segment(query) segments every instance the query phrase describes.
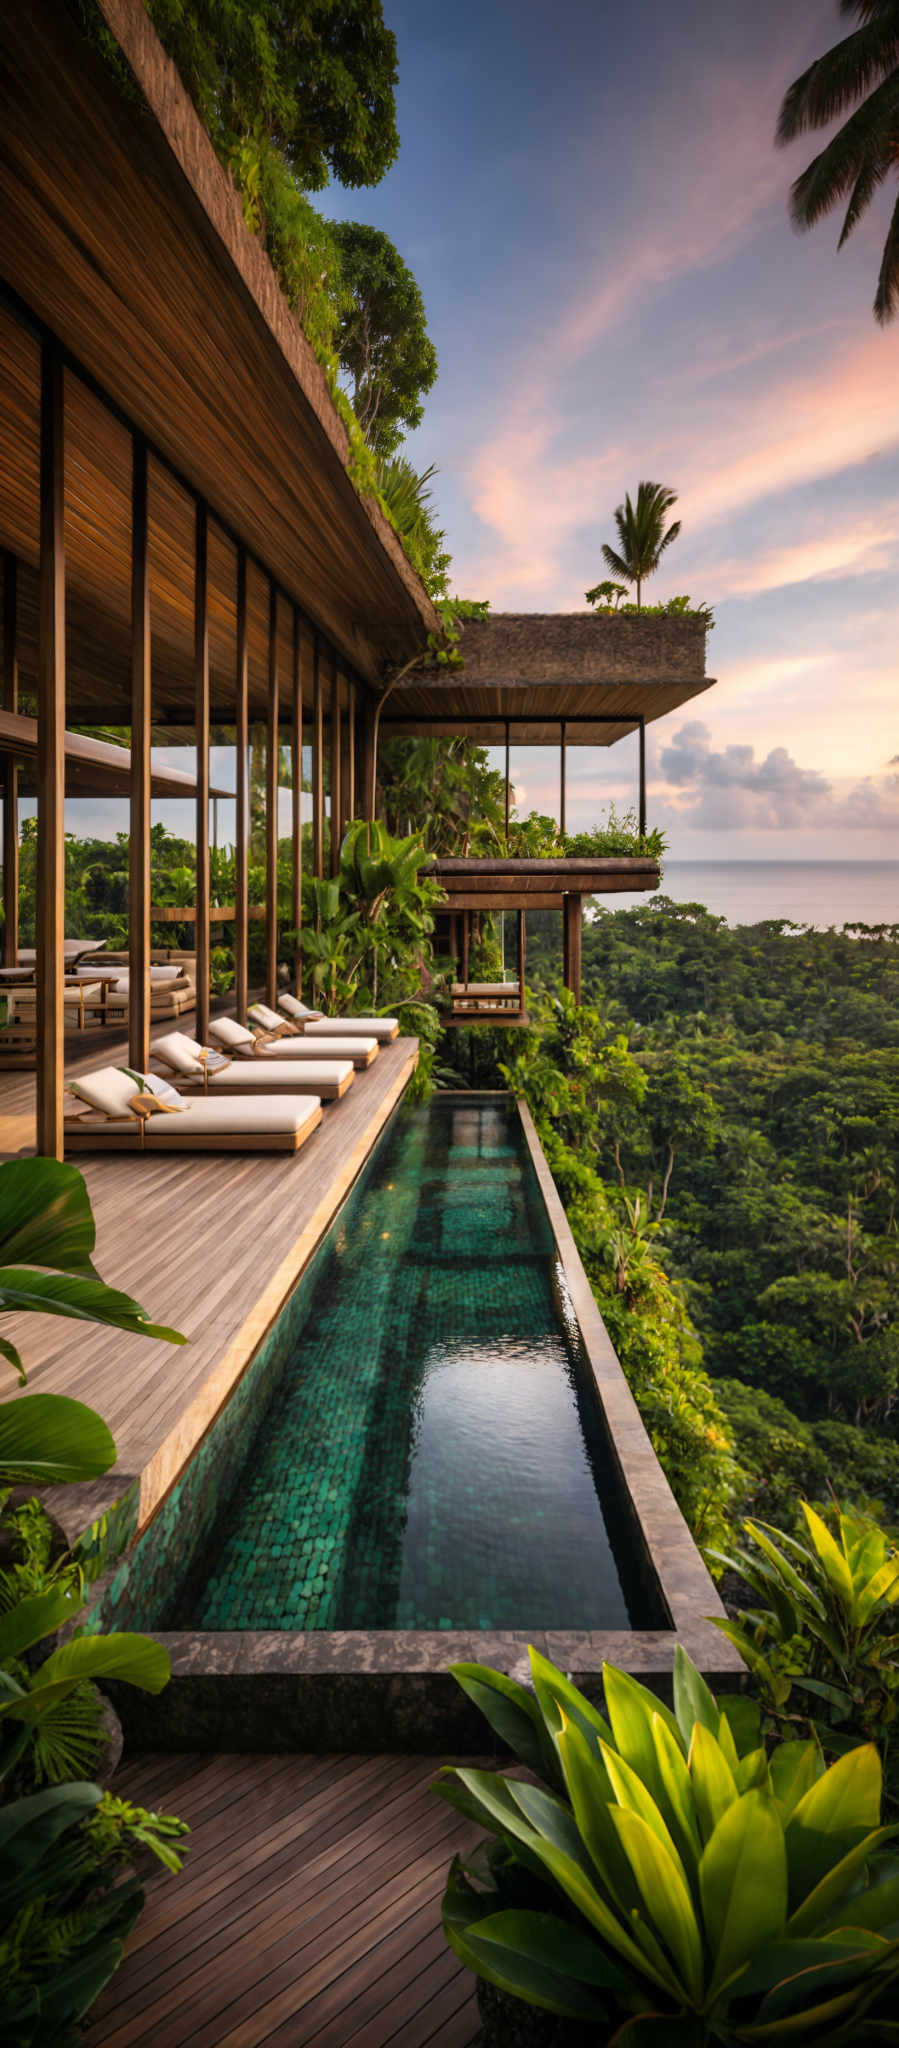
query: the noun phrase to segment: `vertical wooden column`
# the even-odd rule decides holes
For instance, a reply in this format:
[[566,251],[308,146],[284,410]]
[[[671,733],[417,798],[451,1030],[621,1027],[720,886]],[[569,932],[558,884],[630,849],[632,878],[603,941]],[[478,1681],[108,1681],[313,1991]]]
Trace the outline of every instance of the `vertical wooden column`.
[[646,760],[645,737],[645,716],[641,715],[639,719],[639,832],[642,838],[646,832]]
[[196,774],[196,1037],[201,1043],[207,1039],[209,1019],[210,938],[209,778],[209,746],[210,700],[208,618],[208,515],[205,503],[199,499],[196,504],[195,525],[194,662]]
[[352,680],[348,679],[348,695],[346,729],[347,738],[346,753],[346,772],[343,785],[345,818],[347,823],[352,822],[356,815],[356,686]]
[[505,723],[505,832],[508,837],[510,819],[510,721],[506,718]]
[[566,756],[567,726],[566,721],[562,719],[561,724],[560,759],[560,833],[564,836],[566,829],[567,792],[566,787]]
[[278,611],[278,594],[274,582],[270,582],[266,760],[265,888],[266,928],[266,1001],[273,1008],[277,999],[278,918],[278,818],[279,716]]
[[135,434],[132,443],[131,612],[131,743],[129,877],[129,1052],[130,1065],[142,1074],[148,1069],[150,1033],[150,983],[151,653],[149,588],[148,458],[146,440]]
[[235,1002],[238,1020],[243,1024],[247,1022],[249,917],[248,909],[249,771],[247,561],[245,548],[238,548],[237,570],[236,687],[235,716],[236,793],[235,858]]
[[524,1007],[526,961],[526,909],[520,908],[518,912],[518,969],[521,1007]]
[[333,878],[338,875],[341,837],[342,809],[342,770],[340,680],[336,656],[331,657],[330,712],[330,872]]
[[64,841],[65,697],[64,372],[58,345],[45,341],[42,348],[40,447],[40,555],[37,806],[38,832],[36,886],[36,1046],[37,1152],[43,1156],[63,1158],[64,1018],[63,1010],[65,845]]
[[[6,756],[2,763],[3,829],[3,965],[16,967],[18,948],[18,768],[13,756]],[[15,713],[18,709],[17,600],[17,561],[13,553],[5,553],[3,559],[2,684],[4,710]]]
[[324,806],[323,781],[323,727],[321,653],[318,633],[314,636],[313,659],[312,785],[313,831],[313,866],[315,876],[320,880],[323,876]]
[[470,920],[470,911],[466,908],[461,912],[462,922],[462,944],[461,979],[464,987],[467,988],[469,976]]
[[[292,801],[291,824],[291,918],[293,927],[299,934],[302,924],[302,752],[303,718],[301,665],[301,639],[299,615],[295,608],[293,618],[293,640],[291,718],[291,785]],[[297,939],[294,956],[294,986],[298,996],[302,995],[302,952]]]
[[361,728],[360,751],[362,763],[361,782],[361,815],[369,822],[374,822],[376,803],[376,739],[375,716],[370,700],[367,696],[360,708],[360,724]]
[[576,1002],[581,1003],[581,989],[582,895],[569,892],[563,897],[564,937],[564,985],[574,994]]

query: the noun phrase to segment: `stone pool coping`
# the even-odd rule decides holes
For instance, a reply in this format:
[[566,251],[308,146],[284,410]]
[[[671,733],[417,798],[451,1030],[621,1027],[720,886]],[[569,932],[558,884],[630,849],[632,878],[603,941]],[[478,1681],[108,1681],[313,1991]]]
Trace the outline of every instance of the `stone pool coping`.
[[168,1632],[157,1636],[172,1658],[172,1680],[154,1700],[127,1688],[114,1689],[129,1737],[151,1748],[227,1750],[407,1750],[426,1754],[484,1747],[484,1721],[463,1695],[446,1668],[453,1662],[476,1660],[525,1680],[529,1643],[567,1671],[591,1698],[600,1698],[602,1662],[618,1664],[670,1699],[675,1648],[680,1643],[714,1688],[735,1689],[746,1675],[742,1660],[711,1620],[726,1613],[656,1457],[591,1290],[529,1110],[519,1101],[517,1107],[606,1426],[636,1553],[657,1583],[671,1626],[630,1631],[364,1631]]

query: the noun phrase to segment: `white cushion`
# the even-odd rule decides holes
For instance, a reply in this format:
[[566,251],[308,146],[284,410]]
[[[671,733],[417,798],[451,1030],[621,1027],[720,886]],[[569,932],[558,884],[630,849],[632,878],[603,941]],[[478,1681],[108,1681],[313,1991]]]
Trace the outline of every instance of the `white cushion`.
[[151,1053],[178,1074],[185,1077],[202,1075],[204,1068],[201,1056],[203,1046],[183,1032],[174,1031],[152,1042],[150,1047]]
[[268,1031],[284,1029],[286,1019],[263,1003],[257,1002],[250,1006],[248,1010],[248,1017]]
[[304,1062],[298,1066],[295,1061],[239,1061],[218,1072],[210,1073],[210,1089],[228,1094],[283,1089],[300,1093],[319,1088],[338,1087],[355,1072],[351,1060],[330,1060],[322,1058],[321,1053],[316,1061]]
[[360,1017],[353,1016],[336,1018],[322,1017],[319,1021],[306,1023],[305,1036],[324,1038],[337,1034],[344,1036],[364,1036],[382,1042],[391,1039],[398,1028],[398,1020],[394,1018]]
[[131,1106],[132,1098],[141,1091],[141,1083],[136,1082],[134,1074],[119,1068],[110,1066],[69,1082],[70,1092],[108,1117],[120,1118],[134,1115]]
[[261,1066],[275,1060],[302,1064],[324,1058],[351,1060],[357,1056],[377,1050],[375,1039],[356,1036],[339,1037],[331,1035],[326,1042],[320,1039],[310,1043],[305,1032],[301,1038],[286,1038],[257,1048],[257,1061]]
[[279,1008],[292,1020],[302,1022],[306,1020],[321,1017],[321,1012],[309,1008],[297,998],[286,992],[279,995],[278,1000]]
[[230,1049],[239,1049],[243,1047],[252,1047],[255,1042],[254,1034],[246,1027],[241,1025],[234,1018],[217,1018],[209,1024],[209,1035]]
[[194,1138],[237,1135],[246,1136],[296,1133],[315,1117],[321,1106],[318,1096],[238,1095],[226,1099],[217,1093],[190,1100],[179,1116],[152,1116],[146,1122],[145,1141],[147,1149],[174,1144],[188,1147]]

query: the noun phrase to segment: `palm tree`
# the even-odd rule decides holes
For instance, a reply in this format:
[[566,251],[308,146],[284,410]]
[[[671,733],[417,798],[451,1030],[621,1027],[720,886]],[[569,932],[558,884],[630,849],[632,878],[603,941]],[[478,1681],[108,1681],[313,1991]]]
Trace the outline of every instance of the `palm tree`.
[[617,507],[614,515],[619,537],[619,552],[603,543],[602,553],[607,566],[628,583],[636,582],[638,610],[641,604],[642,581],[658,568],[662,554],[680,532],[680,521],[675,521],[665,532],[664,527],[665,515],[676,501],[676,492],[651,482],[641,481],[638,485],[635,507],[627,494],[623,506]]
[[[889,173],[899,170],[899,0],[840,0],[841,14],[856,17],[863,25],[833,47],[790,86],[781,105],[776,140],[782,146],[810,129],[823,127],[854,105],[847,121],[791,187],[791,219],[798,230],[808,229],[843,199],[848,203],[838,246],[843,244]],[[899,302],[899,199],[887,231],[873,310],[882,325],[892,317]]]

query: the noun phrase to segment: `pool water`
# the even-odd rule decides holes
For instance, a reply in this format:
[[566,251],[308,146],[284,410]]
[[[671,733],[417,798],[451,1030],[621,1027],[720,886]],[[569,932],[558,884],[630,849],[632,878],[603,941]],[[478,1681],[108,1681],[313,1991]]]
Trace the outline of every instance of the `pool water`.
[[[293,1354],[261,1423],[238,1487],[220,1515],[203,1564],[205,1583],[177,1624],[203,1630],[628,1628],[631,1624],[602,1506],[614,1524],[615,1487],[597,1404],[566,1297],[546,1211],[513,1104],[439,1098],[428,1106],[399,1110],[365,1180],[344,1208],[319,1259]],[[626,1545],[619,1505],[618,1550]]]

